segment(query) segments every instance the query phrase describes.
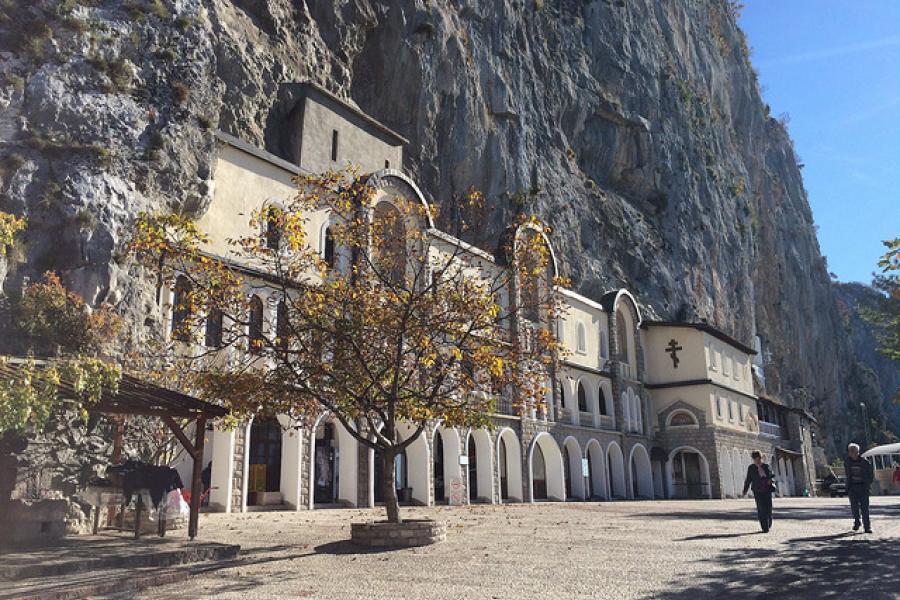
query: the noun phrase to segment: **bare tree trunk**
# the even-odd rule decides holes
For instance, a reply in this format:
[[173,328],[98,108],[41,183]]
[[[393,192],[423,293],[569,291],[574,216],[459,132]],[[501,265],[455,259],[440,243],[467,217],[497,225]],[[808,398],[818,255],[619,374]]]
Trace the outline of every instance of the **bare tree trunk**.
[[392,523],[402,523],[395,483],[396,479],[396,466],[395,459],[397,452],[395,449],[387,450],[382,453],[383,467],[383,478],[382,482],[383,488],[383,493],[387,515],[387,520]]

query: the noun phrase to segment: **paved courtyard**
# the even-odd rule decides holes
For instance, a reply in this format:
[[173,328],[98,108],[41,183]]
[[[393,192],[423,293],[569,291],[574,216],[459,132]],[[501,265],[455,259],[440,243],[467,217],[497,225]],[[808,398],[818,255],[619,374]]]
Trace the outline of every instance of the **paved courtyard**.
[[873,498],[873,535],[853,534],[846,499],[776,499],[775,522],[771,533],[759,534],[752,500],[581,503],[406,509],[406,516],[432,516],[450,523],[447,542],[430,547],[365,553],[347,543],[350,521],[381,518],[382,511],[348,510],[202,515],[202,539],[242,544],[242,557],[225,568],[197,572],[188,582],[145,591],[142,597],[153,600],[195,598],[253,598],[390,599],[655,598],[692,600],[705,597],[774,598],[900,598],[900,498]]

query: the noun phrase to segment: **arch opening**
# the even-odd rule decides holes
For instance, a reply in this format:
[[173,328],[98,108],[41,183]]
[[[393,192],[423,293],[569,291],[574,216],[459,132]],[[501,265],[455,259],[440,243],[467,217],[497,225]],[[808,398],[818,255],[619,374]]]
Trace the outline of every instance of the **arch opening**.
[[610,486],[610,494],[612,498],[619,499],[623,499],[627,498],[626,478],[624,464],[624,457],[620,446],[615,442],[611,442],[607,449],[607,457]]
[[541,432],[533,440],[529,449],[529,473],[531,496],[532,500],[564,500],[565,494],[565,486],[563,474],[563,461],[562,454],[556,442],[549,433]]
[[632,495],[634,498],[653,499],[654,493],[652,466],[649,454],[644,446],[639,443],[632,447],[630,461],[632,485]]

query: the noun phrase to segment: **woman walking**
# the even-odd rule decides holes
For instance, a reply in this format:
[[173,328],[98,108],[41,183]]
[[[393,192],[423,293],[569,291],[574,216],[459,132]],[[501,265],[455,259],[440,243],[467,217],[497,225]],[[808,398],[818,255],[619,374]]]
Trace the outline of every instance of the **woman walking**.
[[746,496],[748,489],[752,488],[757,509],[758,518],[763,532],[767,533],[772,525],[772,496],[776,489],[774,478],[769,465],[762,461],[762,455],[757,449],[750,454],[753,461],[748,467],[742,495]]

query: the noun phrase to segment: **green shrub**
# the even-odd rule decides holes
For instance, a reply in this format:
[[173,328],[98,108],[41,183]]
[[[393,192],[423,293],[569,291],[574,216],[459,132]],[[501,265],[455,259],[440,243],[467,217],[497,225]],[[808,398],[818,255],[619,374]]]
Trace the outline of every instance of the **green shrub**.
[[190,29],[195,25],[196,21],[194,17],[185,15],[181,15],[176,19],[175,23],[178,29],[183,33],[187,32]]
[[170,12],[166,5],[160,0],[149,0],[146,5],[147,12],[160,19],[165,20],[170,18]]
[[15,73],[9,72],[4,75],[4,83],[18,90],[24,89],[25,79]]
[[95,56],[87,60],[97,71],[105,74],[110,80],[111,84],[106,91],[111,92],[123,92],[130,89],[133,75],[131,69],[124,58],[118,57],[112,59],[108,59],[99,56]]

